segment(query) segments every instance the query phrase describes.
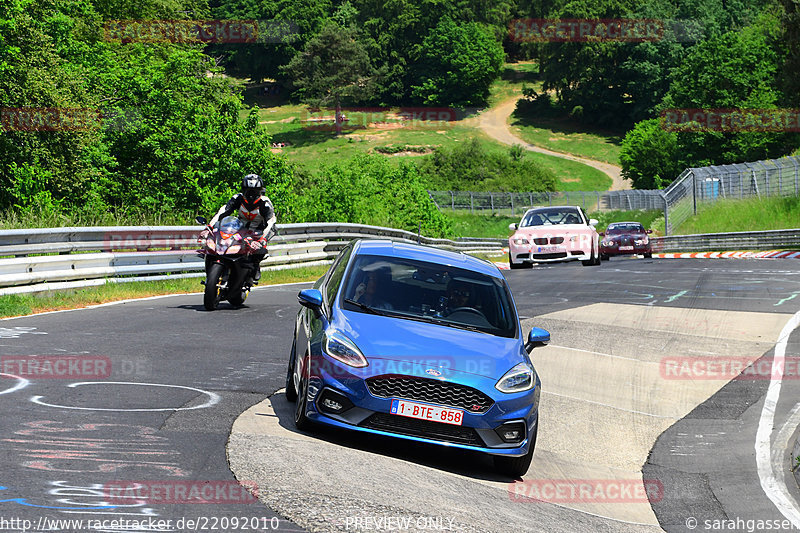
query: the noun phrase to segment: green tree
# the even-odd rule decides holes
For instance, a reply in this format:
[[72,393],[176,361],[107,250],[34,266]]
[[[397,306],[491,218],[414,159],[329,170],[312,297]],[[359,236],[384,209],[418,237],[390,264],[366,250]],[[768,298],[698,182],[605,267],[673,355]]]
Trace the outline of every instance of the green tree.
[[661,119],[650,119],[637,123],[635,127],[626,134],[621,146],[620,155],[620,162],[623,177],[630,180],[636,189],[660,189],[667,185],[678,176],[682,169],[678,160],[678,151],[677,134],[666,130],[663,126]]
[[412,68],[417,84],[411,86],[413,97],[425,105],[464,106],[485,104],[488,97],[490,84],[499,76],[504,58],[504,53],[502,47],[493,34],[477,23],[457,23],[448,17],[440,21],[427,35],[417,50]]
[[309,41],[303,51],[296,55],[283,70],[291,79],[296,90],[295,94],[304,102],[317,106],[335,105],[336,112],[335,119],[337,135],[341,133],[341,104],[362,101],[371,94],[376,73],[372,66],[364,46],[358,42],[355,31],[352,27],[344,28],[332,22],[326,25],[319,34]]

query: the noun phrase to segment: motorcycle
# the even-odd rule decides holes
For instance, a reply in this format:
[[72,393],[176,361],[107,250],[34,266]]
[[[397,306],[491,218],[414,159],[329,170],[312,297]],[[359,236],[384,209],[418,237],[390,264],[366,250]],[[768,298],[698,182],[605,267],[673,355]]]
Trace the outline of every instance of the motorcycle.
[[195,221],[206,226],[197,240],[203,246],[197,254],[205,259],[206,280],[202,282],[205,286],[204,295],[204,309],[211,311],[216,309],[221,301],[226,300],[234,306],[241,306],[246,299],[253,285],[256,266],[251,255],[266,252],[266,238],[262,236],[256,239],[255,233],[244,228],[243,224],[237,217],[229,216],[222,219],[216,228],[208,226],[205,217],[197,217]]

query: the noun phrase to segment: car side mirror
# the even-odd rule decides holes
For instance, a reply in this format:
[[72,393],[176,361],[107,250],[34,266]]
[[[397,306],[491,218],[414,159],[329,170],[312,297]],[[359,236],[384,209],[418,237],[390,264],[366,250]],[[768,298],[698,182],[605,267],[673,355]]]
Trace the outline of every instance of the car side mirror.
[[534,327],[531,330],[528,336],[528,340],[525,345],[526,351],[530,354],[535,347],[544,346],[550,342],[550,333],[545,329]]
[[322,302],[323,304],[322,293],[316,289],[306,289],[299,292],[297,297],[300,304],[301,305],[312,310],[315,314],[318,318],[321,314]]
[[651,229],[647,229],[646,232],[648,234],[652,234],[653,232],[653,230]]
[[593,227],[599,224],[599,221],[596,219],[590,219],[589,221],[589,225],[593,226]]
[[509,230],[514,231],[516,231],[518,228],[518,223],[512,223],[510,224],[509,225]]
[[604,237],[605,236],[605,232],[600,232],[599,235],[600,237]]
[[207,225],[207,220],[204,218],[206,217],[198,216],[195,219],[196,223],[203,225]]

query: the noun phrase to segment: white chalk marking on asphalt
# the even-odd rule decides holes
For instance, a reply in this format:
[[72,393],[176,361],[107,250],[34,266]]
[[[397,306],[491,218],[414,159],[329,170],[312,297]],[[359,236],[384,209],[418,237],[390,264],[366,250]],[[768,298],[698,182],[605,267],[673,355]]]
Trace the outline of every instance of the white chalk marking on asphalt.
[[97,411],[128,412],[144,412],[175,411],[192,410],[201,409],[213,406],[219,402],[221,398],[218,394],[193,387],[167,384],[146,383],[124,382],[79,382],[68,385],[69,388],[85,385],[107,385],[111,384],[122,385],[150,386],[155,387],[177,388],[194,391],[208,396],[210,398],[206,402],[200,405],[191,407],[151,408],[127,409],[103,408],[88,407],[66,406],[46,403],[41,400],[44,396],[35,396],[31,397],[30,401],[36,404],[45,406],[65,409]]
[[628,409],[604,403],[584,399],[543,390],[542,394],[552,395],[577,401],[610,408],[631,413],[643,415],[656,418],[662,418],[674,420],[681,420],[678,417],[666,415],[661,415],[635,410]]
[[[549,346],[556,348],[563,349],[591,354],[606,357],[626,360],[638,362],[644,364],[654,364],[656,365],[661,364],[659,362],[643,361],[640,359],[627,357],[599,352],[575,348],[564,346],[549,344]],[[716,354],[713,352],[705,352],[710,353]]]
[[0,372],[0,375],[5,376],[17,379],[18,383],[12,387],[6,390],[0,391],[0,395],[7,394],[17,391],[28,386],[30,382],[26,379],[12,374]]
[[800,312],[796,312],[787,322],[780,334],[774,350],[774,357],[772,365],[772,375],[759,422],[755,444],[757,468],[761,486],[767,496],[786,519],[790,520],[794,526],[800,528],[800,511],[789,493],[782,476],[780,467],[776,470],[772,460],[773,454],[771,444],[771,437],[776,409],[782,384],[782,371],[784,367],[786,347],[791,334],[800,324]]

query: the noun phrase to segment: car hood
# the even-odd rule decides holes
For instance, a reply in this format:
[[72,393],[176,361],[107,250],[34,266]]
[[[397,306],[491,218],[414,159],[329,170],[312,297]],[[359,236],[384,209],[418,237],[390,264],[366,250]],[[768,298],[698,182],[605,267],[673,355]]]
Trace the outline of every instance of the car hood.
[[603,239],[613,241],[615,242],[620,240],[625,241],[637,239],[643,239],[647,237],[647,234],[643,233],[627,233],[623,234],[618,234],[606,235]]
[[556,225],[530,226],[518,228],[516,232],[528,235],[533,234],[538,234],[559,235],[567,233],[581,233],[594,231],[594,227],[583,224],[560,224]]
[[380,373],[416,375],[422,377],[452,377],[457,373],[476,375],[497,380],[517,364],[526,360],[524,349],[520,338],[507,338],[412,320],[374,315],[339,309],[332,326],[346,334],[370,361],[370,366]]

